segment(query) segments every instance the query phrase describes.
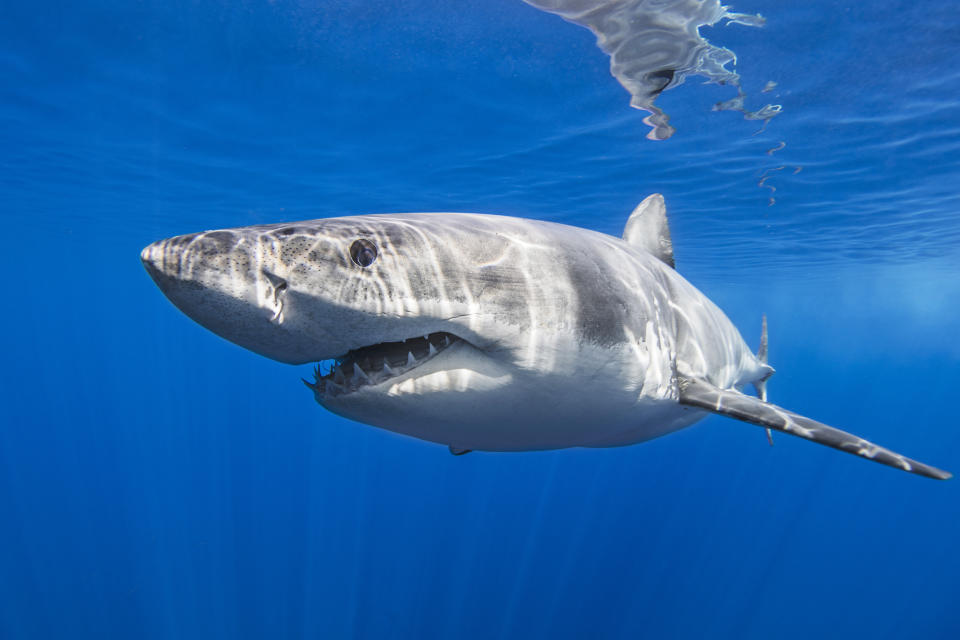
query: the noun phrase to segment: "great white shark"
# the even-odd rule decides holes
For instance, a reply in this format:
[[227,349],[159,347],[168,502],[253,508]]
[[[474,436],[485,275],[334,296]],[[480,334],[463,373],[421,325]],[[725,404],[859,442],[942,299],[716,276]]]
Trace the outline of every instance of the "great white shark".
[[[675,270],[672,245],[663,198],[658,193],[645,199],[629,217],[622,238],[561,224],[493,215],[442,213],[367,215],[209,231],[160,240],[146,247],[140,256],[151,277],[174,305],[195,321],[224,338],[268,358],[291,364],[332,361],[329,371],[318,366],[313,381],[305,381],[322,407],[349,419],[445,445],[456,455],[473,450],[515,451],[632,445],[682,429],[713,413],[794,435],[919,475],[946,480],[951,474],[767,402],[765,385],[773,370],[767,363],[765,321],[761,350],[754,354],[726,315]],[[747,384],[755,386],[759,398],[740,391]]]

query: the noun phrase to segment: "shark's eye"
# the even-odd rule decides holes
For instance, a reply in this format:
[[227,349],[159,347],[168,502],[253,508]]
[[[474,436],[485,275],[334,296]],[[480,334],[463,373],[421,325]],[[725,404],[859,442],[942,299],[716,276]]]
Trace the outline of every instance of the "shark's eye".
[[376,246],[370,241],[366,239],[359,239],[354,241],[350,248],[350,254],[353,261],[360,267],[369,267],[375,261],[378,256],[378,251]]

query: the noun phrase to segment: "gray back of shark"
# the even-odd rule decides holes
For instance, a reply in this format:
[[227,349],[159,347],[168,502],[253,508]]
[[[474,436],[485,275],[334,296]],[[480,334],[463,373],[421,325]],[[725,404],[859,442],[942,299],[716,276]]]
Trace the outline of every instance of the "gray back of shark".
[[737,390],[750,382],[761,389],[773,370],[747,347],[736,328],[718,308],[674,270],[672,246],[662,197],[654,194],[638,206],[628,222],[622,239],[565,225],[509,217],[454,213],[370,215],[214,231],[162,240],[143,249],[142,260],[159,287],[182,312],[222,337],[270,358],[289,363],[332,361],[329,371],[318,367],[310,387],[320,405],[351,419],[449,446],[453,450],[521,451],[579,446],[602,447],[637,443],[683,428],[713,412],[805,437],[933,478],[950,476],[827,426],[801,426],[796,416]]

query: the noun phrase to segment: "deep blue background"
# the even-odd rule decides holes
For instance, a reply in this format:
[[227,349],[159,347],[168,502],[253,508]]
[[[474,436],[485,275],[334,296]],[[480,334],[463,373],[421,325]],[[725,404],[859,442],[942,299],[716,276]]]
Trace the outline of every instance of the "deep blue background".
[[[4,286],[0,352],[0,638],[452,638],[660,638],[959,637],[960,506],[957,485],[918,478],[781,435],[770,449],[761,430],[717,417],[641,447],[452,457],[441,447],[346,422],[318,408],[297,379],[306,370],[273,363],[222,341],[180,315],[153,286],[137,261],[140,247],[161,237],[208,228],[368,212],[466,210],[546,218],[617,234],[634,203],[654,190],[666,195],[680,271],[717,301],[755,344],[763,311],[771,321],[771,400],[952,471],[960,471],[956,402],[960,380],[960,71],[960,32],[953,2],[740,2],[733,9],[767,15],[767,28],[713,27],[703,34],[734,51],[753,108],[772,98],[785,108],[763,133],[736,114],[709,111],[733,89],[690,82],[660,97],[678,131],[671,141],[653,143],[588,32],[517,1],[370,0],[298,2],[156,2],[0,3],[0,205]],[[758,94],[768,79],[780,83],[774,93]]]

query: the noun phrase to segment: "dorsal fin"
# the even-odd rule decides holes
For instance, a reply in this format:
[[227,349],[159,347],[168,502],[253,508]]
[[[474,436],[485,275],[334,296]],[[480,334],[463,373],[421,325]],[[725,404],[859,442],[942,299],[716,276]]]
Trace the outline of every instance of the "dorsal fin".
[[623,234],[623,239],[630,244],[643,249],[652,254],[671,267],[675,268],[673,249],[664,200],[661,194],[652,194],[645,199],[635,208],[627,222]]

